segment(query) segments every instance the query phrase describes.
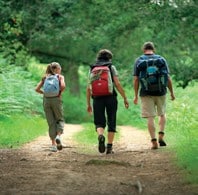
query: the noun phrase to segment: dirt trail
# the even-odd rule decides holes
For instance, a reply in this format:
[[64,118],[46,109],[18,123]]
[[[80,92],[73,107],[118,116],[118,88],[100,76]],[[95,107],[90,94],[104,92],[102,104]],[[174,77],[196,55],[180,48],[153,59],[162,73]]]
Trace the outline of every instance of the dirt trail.
[[97,195],[101,194],[106,195],[121,195],[136,194],[153,195],[157,194],[164,195],[192,195],[198,194],[198,190],[197,186],[193,186],[185,182],[183,173],[174,164],[174,157],[170,153],[169,147],[157,150],[150,150],[149,138],[147,132],[140,131],[128,126],[120,126],[121,135],[121,139],[114,143],[115,154],[111,155],[99,154],[97,150],[97,143],[93,146],[87,146],[79,145],[72,140],[72,135],[83,128],[79,125],[68,125],[65,126],[65,133],[62,137],[65,146],[62,151],[55,153],[49,151],[50,142],[48,135],[40,137],[32,142],[25,145],[19,149],[12,149],[0,150],[0,195],[90,195]]

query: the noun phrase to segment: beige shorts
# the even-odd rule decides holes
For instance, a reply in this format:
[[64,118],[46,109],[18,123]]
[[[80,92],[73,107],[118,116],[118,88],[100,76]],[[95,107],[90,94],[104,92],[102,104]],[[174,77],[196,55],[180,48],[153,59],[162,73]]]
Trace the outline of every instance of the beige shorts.
[[152,117],[156,116],[156,114],[159,116],[164,115],[166,110],[166,95],[162,96],[147,96],[141,97],[141,103],[142,117],[145,118]]

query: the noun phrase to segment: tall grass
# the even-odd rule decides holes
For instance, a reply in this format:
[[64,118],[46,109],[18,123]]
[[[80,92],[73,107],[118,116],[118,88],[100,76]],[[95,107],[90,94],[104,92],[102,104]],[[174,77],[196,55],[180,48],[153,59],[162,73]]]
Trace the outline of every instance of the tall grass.
[[197,89],[198,83],[193,83],[185,89],[180,88],[176,89],[176,95],[177,99],[173,102],[175,103],[168,104],[168,118],[167,129],[169,136],[167,137],[170,141],[174,147],[175,152],[178,159],[178,165],[187,170],[189,174],[189,178],[188,179],[192,182],[198,183],[198,170],[197,166],[198,160],[198,119],[197,121],[198,111],[197,102],[198,96]]

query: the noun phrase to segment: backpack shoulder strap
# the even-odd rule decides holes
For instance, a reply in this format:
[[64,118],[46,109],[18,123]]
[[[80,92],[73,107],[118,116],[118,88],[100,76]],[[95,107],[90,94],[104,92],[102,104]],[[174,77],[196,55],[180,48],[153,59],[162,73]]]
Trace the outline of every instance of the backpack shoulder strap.
[[109,65],[108,66],[108,67],[110,71],[112,82],[114,83],[113,75],[112,70],[112,64],[111,64]]

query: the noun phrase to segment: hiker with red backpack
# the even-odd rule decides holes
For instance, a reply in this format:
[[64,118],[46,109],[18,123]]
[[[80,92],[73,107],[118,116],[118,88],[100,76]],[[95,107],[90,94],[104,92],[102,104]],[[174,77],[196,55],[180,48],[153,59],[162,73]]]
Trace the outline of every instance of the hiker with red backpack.
[[[171,100],[175,100],[175,96],[173,90],[172,83],[171,79],[169,75],[169,69],[166,60],[162,56],[155,54],[155,50],[153,42],[145,42],[143,46],[143,50],[144,54],[137,58],[134,65],[134,78],[133,82],[134,88],[134,104],[138,104],[138,92],[139,90],[139,95],[141,99],[141,103],[142,117],[147,119],[147,124],[148,130],[150,134],[152,145],[151,149],[157,149],[159,143],[159,146],[166,146],[164,139],[164,134],[166,119],[166,114],[165,116],[166,108],[166,98],[167,88],[169,89]],[[158,141],[156,137],[155,117],[157,114],[159,117],[159,124]]]
[[[123,88],[120,82],[118,77],[118,73],[114,65],[112,65],[112,59],[113,55],[112,52],[106,49],[103,49],[98,52],[96,62],[95,64],[91,65],[89,73],[89,80],[86,93],[87,99],[87,110],[90,114],[93,111],[94,121],[95,127],[98,137],[98,149],[100,153],[102,153],[111,154],[113,153],[113,143],[114,137],[116,130],[116,119],[118,102],[117,99],[117,93],[115,87],[123,98],[125,107],[128,108],[129,104]],[[107,137],[107,148],[105,145],[105,140],[104,131],[106,126],[108,126],[107,129],[108,132]],[[93,101],[93,109],[91,105],[91,97]]]
[[62,145],[60,137],[64,130],[64,125],[65,125],[63,113],[63,106],[62,102],[61,95],[65,88],[66,87],[63,74],[62,76],[61,73],[61,68],[60,64],[56,62],[53,62],[47,66],[46,73],[42,78],[40,82],[36,85],[35,91],[41,94],[43,94],[43,106],[45,113],[49,129],[49,136],[52,142],[52,145],[50,149],[53,152],[57,152],[57,150],[62,150]]

